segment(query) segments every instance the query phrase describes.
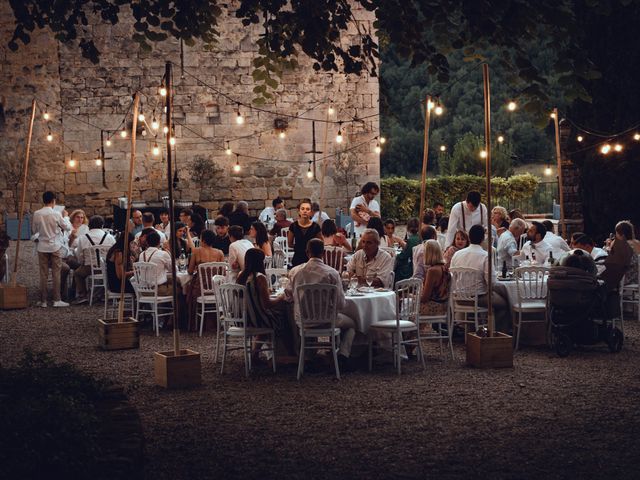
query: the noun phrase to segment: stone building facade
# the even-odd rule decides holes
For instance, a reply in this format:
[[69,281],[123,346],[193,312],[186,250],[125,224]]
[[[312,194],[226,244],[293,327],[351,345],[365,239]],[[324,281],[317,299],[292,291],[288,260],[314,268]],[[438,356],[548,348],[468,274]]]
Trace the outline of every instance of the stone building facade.
[[[194,201],[211,210],[226,201],[247,200],[254,213],[278,196],[285,198],[291,208],[303,197],[319,198],[322,161],[317,162],[315,179],[307,178],[312,147],[312,121],[242,108],[245,125],[236,125],[237,101],[250,105],[254,98],[252,73],[259,28],[246,28],[229,11],[219,25],[221,43],[211,53],[199,45],[189,47],[171,39],[154,45],[151,52],[143,51],[131,38],[133,28],[131,20],[109,25],[94,17],[85,28],[102,52],[99,65],[82,58],[78,46],[59,43],[47,29],[33,32],[32,41],[13,52],[6,46],[15,26],[8,2],[0,2],[0,210],[15,213],[31,103],[35,96],[41,109],[35,120],[27,194],[27,210],[38,209],[42,191],[49,189],[60,192],[60,202],[71,208],[84,208],[88,214],[109,214],[115,199],[126,194],[128,176],[130,141],[117,134],[135,91],[142,92],[142,109],[149,124],[155,108],[158,119],[162,109],[157,91],[168,60],[174,64],[174,101],[178,198]],[[317,159],[328,156],[325,183],[325,208],[347,207],[346,203],[365,181],[379,181],[379,157],[375,150],[378,127],[378,79],[365,73],[359,76],[314,71],[310,60],[301,55],[298,69],[286,73],[275,93],[274,101],[261,107],[272,112],[315,119]],[[161,133],[156,141],[164,152],[158,157],[151,154],[155,141],[150,134],[139,136],[133,200],[158,201],[167,193],[165,140]],[[354,15],[363,28],[372,30],[373,14],[357,8]],[[105,141],[114,131],[110,146],[104,146],[104,165],[97,165],[102,129]],[[338,125],[322,122],[326,120],[343,120],[344,145],[335,142]],[[277,119],[287,120],[286,137],[281,139],[274,128]],[[344,45],[359,43],[355,27],[341,39]],[[240,174],[233,171],[236,155],[225,155],[226,140],[235,154],[239,152]],[[47,123],[41,118],[45,108],[52,118]],[[327,108],[331,103],[336,113],[328,117]],[[336,157],[340,149],[358,147]],[[364,122],[350,122],[354,117],[368,119]],[[50,143],[46,139],[49,129],[54,137]],[[131,114],[127,115],[126,128],[131,126]]]

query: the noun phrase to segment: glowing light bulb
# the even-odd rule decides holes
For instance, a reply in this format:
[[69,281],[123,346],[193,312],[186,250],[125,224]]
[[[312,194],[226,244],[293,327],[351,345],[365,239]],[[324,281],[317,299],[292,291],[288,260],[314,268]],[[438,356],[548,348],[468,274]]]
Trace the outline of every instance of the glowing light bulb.
[[635,133],[633,138],[635,139],[633,140],[640,141],[640,133]]
[[159,126],[159,124],[156,118],[154,117],[153,117],[151,125],[151,128],[154,130],[158,130]]
[[379,139],[379,141],[381,145],[386,143],[386,138],[382,136]]
[[245,120],[240,111],[240,106],[238,103],[238,106],[236,114],[236,123],[239,125],[245,124],[244,123]]
[[43,118],[46,122],[47,121],[50,119],[50,116],[47,110],[45,108],[45,112],[43,114]]
[[102,161],[101,158],[96,158],[95,161],[96,166],[100,166],[102,165]]
[[479,156],[480,154],[480,158],[484,159],[487,158],[487,151],[483,150],[481,150]]
[[544,172],[546,176],[550,176],[552,174],[552,170],[550,166],[547,165],[544,171]]
[[123,139],[127,137],[127,131],[123,128],[120,133],[121,138],[123,138]]
[[108,138],[105,142],[105,144],[108,148],[109,147],[112,145],[112,141]]
[[500,135],[499,137],[498,135],[497,141],[502,144],[503,143],[505,139],[504,136]]
[[306,174],[309,179],[313,178],[313,173],[311,169],[311,165],[310,163]]
[[170,137],[169,142],[171,146],[174,146],[176,142],[176,141],[175,137]]
[[68,166],[71,168],[75,168],[76,164],[76,160],[72,159],[70,159],[68,163]]
[[146,128],[143,128],[141,132],[141,134],[144,138],[147,134],[147,132]]
[[510,111],[515,111],[517,107],[517,105],[515,101],[509,101],[507,105],[507,109]]
[[439,149],[440,149],[441,152],[445,152],[447,149],[448,148],[444,145],[441,145]]
[[47,141],[50,142],[53,140],[53,136],[51,132],[52,131],[49,131],[46,137]]
[[329,106],[327,111],[329,115],[333,115],[335,112],[335,110],[332,104],[329,105],[331,106]]
[[237,156],[236,163],[233,168],[233,171],[237,173],[241,171],[241,167],[239,163],[239,159]]
[[159,94],[164,97],[167,95],[167,89],[163,86],[162,85],[159,89]]
[[578,142],[582,142],[584,139],[585,138],[581,135],[578,135],[576,139]]
[[556,117],[555,111],[554,113],[553,111],[550,115],[550,118],[555,119]]
[[145,120],[145,115],[142,113],[141,113],[138,115],[138,119],[140,122],[144,122]]
[[606,144],[602,146],[600,150],[602,154],[606,154],[605,155],[609,153],[611,149],[611,146],[608,144]]
[[154,145],[152,151],[153,155],[155,156],[159,156],[160,152],[160,149],[157,143],[154,143]]
[[336,138],[336,142],[340,145],[343,141],[342,129],[341,128],[342,123],[340,121],[339,125],[339,129]]
[[226,142],[226,147],[225,152],[227,155],[231,155],[232,153],[232,151],[230,147],[229,142]]
[[434,110],[434,113],[439,116],[442,115],[444,110],[442,106],[441,105],[437,105]]
[[168,133],[169,129],[167,126],[164,126],[163,129],[163,133],[166,135]]
[[621,152],[623,150],[623,146],[621,144],[617,144],[614,146],[614,150],[617,152]]
[[286,133],[283,129],[283,131],[280,131],[279,136],[280,139],[282,139],[286,138]]
[[376,154],[380,154],[381,152],[381,147],[379,142],[377,142],[375,148],[375,150],[374,148]]

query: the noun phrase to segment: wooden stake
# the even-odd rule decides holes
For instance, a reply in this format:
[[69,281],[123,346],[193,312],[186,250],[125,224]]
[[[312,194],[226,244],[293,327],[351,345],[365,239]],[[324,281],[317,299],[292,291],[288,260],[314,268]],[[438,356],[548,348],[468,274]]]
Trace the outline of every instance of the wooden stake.
[[18,235],[17,240],[13,274],[11,281],[11,285],[15,288],[17,281],[17,275],[19,258],[24,209],[28,171],[31,144],[36,108],[36,101],[34,97],[32,101],[32,108],[28,132],[27,141],[24,164],[23,167],[23,174],[21,200],[19,210]]
[[563,181],[561,156],[559,124],[559,118],[558,109],[555,107],[553,111],[554,115],[555,137],[555,142],[557,161],[558,183],[560,211],[560,220],[563,238],[567,239],[567,229],[565,220],[564,207]]
[[426,190],[426,179],[428,159],[429,140],[430,118],[430,110],[429,105],[431,102],[431,96],[427,94],[425,102],[425,114],[424,137],[424,145],[422,170],[421,181],[421,191],[420,202],[419,219],[422,220],[425,210]]
[[[486,62],[483,66],[484,106],[485,128],[486,173],[487,209],[487,214],[489,217],[491,210],[491,129],[490,106],[490,91],[489,68]],[[489,337],[493,337],[495,326],[493,315],[492,300],[493,260],[492,231],[489,219],[488,220],[487,245],[488,259],[487,300]]]
[[133,113],[133,119],[131,135],[131,146],[128,189],[127,198],[127,207],[125,219],[125,226],[123,234],[125,239],[124,243],[122,260],[123,264],[123,278],[121,279],[120,298],[118,314],[118,323],[124,322],[124,313],[126,277],[126,273],[129,256],[129,243],[128,239],[130,228],[130,217],[132,205],[132,192],[136,154],[136,138],[139,102],[139,94],[137,91],[134,96]]
[[167,133],[166,137],[167,155],[167,175],[169,204],[170,226],[171,261],[172,269],[172,275],[171,279],[172,283],[173,311],[173,326],[174,356],[180,356],[180,334],[178,322],[180,317],[177,288],[176,267],[175,253],[177,248],[177,243],[175,223],[174,198],[174,191],[172,165],[173,161],[172,148],[170,140],[172,136],[172,113],[173,107],[172,96],[172,66],[171,62],[166,62],[165,73],[165,86],[167,91],[166,100],[166,121]]

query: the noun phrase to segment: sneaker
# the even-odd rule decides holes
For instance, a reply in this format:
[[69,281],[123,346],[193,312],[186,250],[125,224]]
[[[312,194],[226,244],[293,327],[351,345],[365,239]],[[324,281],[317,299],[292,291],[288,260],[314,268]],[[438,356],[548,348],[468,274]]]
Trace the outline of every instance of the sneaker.
[[75,299],[75,300],[71,302],[73,305],[77,305],[81,304],[86,303],[89,301],[87,297],[79,297]]
[[39,301],[41,302],[37,302],[36,305],[38,307],[47,308],[48,306],[47,302]]
[[61,300],[57,301],[56,300],[53,304],[53,307],[69,307],[69,303],[65,302]]

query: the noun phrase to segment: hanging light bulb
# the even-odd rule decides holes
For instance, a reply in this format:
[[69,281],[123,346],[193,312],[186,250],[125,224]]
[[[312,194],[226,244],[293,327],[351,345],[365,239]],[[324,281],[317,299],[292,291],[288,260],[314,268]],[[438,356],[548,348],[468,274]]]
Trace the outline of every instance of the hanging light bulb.
[[553,112],[550,114],[550,118],[555,119],[556,117],[555,112]]
[[160,154],[160,149],[157,143],[158,142],[155,142],[153,147],[152,150],[153,155],[155,156],[159,156]]
[[448,148],[444,145],[441,145],[439,149],[440,149],[441,152],[445,152],[447,149]]
[[437,104],[434,110],[434,113],[438,116],[442,115],[444,110],[442,106],[439,104]]
[[585,139],[584,138],[582,135],[578,135],[576,139],[578,143],[579,142],[581,142]]
[[50,142],[53,140],[53,136],[50,129],[49,129],[48,133],[46,137],[47,141]]
[[342,123],[341,121],[339,124],[339,129],[336,138],[336,143],[340,144],[343,142],[342,127],[341,129]]
[[68,164],[69,167],[71,168],[75,168],[76,164],[76,160],[74,159],[73,158],[73,151],[71,151],[70,158]]
[[238,106],[236,114],[236,122],[239,126],[240,125],[244,124],[244,118],[241,113],[240,110],[240,104],[238,104]]
[[552,174],[552,170],[550,165],[548,163],[545,168],[544,173],[546,176],[550,176]]
[[143,127],[141,131],[141,134],[144,138],[147,134],[147,132],[146,128]]
[[497,141],[502,144],[503,143],[505,139],[503,135],[499,135],[497,138]]
[[158,130],[159,126],[159,122],[157,120],[155,116],[155,110],[152,118],[151,127],[154,130]]
[[232,154],[232,150],[231,149],[228,140],[226,143],[226,147],[225,152],[227,155],[231,155]]
[[285,130],[281,130],[279,133],[279,137],[280,139],[284,139],[286,138],[286,134]]
[[167,90],[164,85],[160,85],[162,86],[159,89],[159,94],[164,97],[167,95]]
[[174,136],[171,136],[169,140],[170,145],[173,146],[175,145],[176,141],[176,140]]
[[109,147],[112,145],[112,142],[110,138],[107,138],[105,142],[105,144],[108,148]]
[[635,141],[640,141],[640,133],[635,133],[633,137]]
[[127,132],[125,128],[123,127],[120,133],[121,138],[123,138],[123,139],[127,137]]
[[309,179],[313,178],[313,173],[311,169],[311,161],[309,161],[307,173],[306,174]]
[[614,146],[614,150],[617,152],[621,152],[623,150],[623,146],[619,143]]
[[333,115],[335,112],[335,110],[332,103],[331,102],[327,110],[327,111],[329,115]]
[[517,107],[517,105],[515,101],[511,100],[512,101],[509,101],[507,105],[507,109],[510,111],[515,111]]
[[140,114],[139,112],[138,119],[140,122],[144,122],[145,121],[145,117],[144,113],[141,112]]
[[376,136],[377,143],[376,141],[375,149],[374,149],[376,154],[380,154],[381,152],[381,145],[379,140]]
[[236,154],[236,163],[233,168],[233,171],[237,173],[238,173],[241,171],[241,167],[239,163],[239,154]]
[[383,136],[382,135],[379,139],[381,145],[385,144],[386,142],[386,138]]
[[480,158],[484,159],[487,158],[487,151],[485,150],[481,150],[479,156],[480,154]]
[[608,144],[606,144],[602,146],[600,150],[602,154],[606,154],[605,155],[609,153],[611,149],[611,146]]
[[163,128],[163,133],[166,135],[168,133],[169,129],[166,125]]
[[96,166],[101,166],[102,164],[102,159],[100,158],[96,158],[95,161]]

